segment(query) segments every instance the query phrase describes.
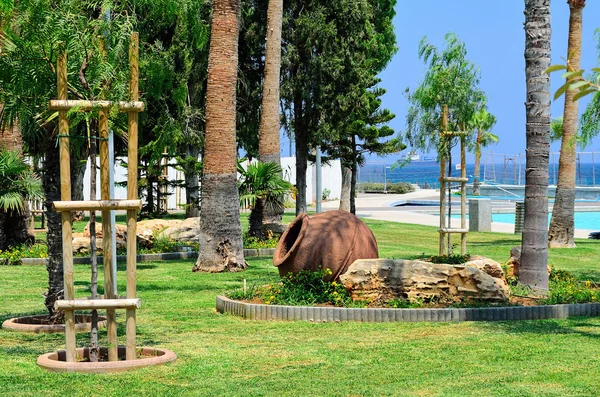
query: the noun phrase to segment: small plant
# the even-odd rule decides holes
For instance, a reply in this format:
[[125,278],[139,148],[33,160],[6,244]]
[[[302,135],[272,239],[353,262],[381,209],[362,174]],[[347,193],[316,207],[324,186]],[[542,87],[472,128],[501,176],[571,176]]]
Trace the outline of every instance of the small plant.
[[558,269],[551,265],[550,268],[551,269],[549,277],[549,281],[552,282],[564,282],[571,283],[575,282],[575,278],[573,274],[567,271],[562,269]]
[[253,286],[244,290],[244,288],[242,287],[226,292],[226,296],[234,300],[252,300],[260,295],[260,291],[258,285],[253,285]]
[[331,282],[325,280],[325,277],[331,275],[331,269],[324,269],[317,271],[302,271],[295,275],[291,273],[283,277],[281,282],[273,286],[267,286],[264,296],[264,303],[269,304],[300,305],[329,304],[337,306],[344,306],[350,303],[352,299],[342,285],[335,281]]
[[243,237],[243,245],[245,249],[256,249],[271,248],[275,248],[278,242],[278,238],[272,238],[262,239],[248,235],[246,232]]
[[552,266],[549,277],[549,293],[547,298],[541,300],[541,304],[554,304],[596,302],[600,302],[600,290],[596,284],[588,280],[583,282],[575,279],[574,275],[567,271],[561,269],[557,269]]
[[327,201],[329,199],[331,192],[331,190],[324,188],[322,191],[322,199],[323,201]]
[[256,298],[260,298],[265,304],[274,305],[303,305],[330,304],[335,306],[356,307],[362,307],[363,302],[355,303],[345,289],[340,283],[335,281],[331,282],[324,279],[332,274],[330,268],[317,271],[302,271],[296,275],[290,273],[282,278],[281,281],[268,284],[261,287],[254,286],[246,291],[240,288],[229,292],[225,295],[232,299],[240,299],[247,300]]
[[23,258],[47,258],[48,254],[47,245],[43,244],[35,244],[29,247],[26,245],[22,245],[15,247],[10,247],[5,250],[0,250],[0,265],[10,265],[14,266],[21,265]]
[[417,299],[410,301],[412,300],[397,298],[399,299],[392,299],[387,302],[387,306],[391,308],[422,308],[424,305],[424,300],[422,299]]
[[459,254],[452,254],[448,255],[444,255],[432,256],[427,259],[430,262],[437,264],[463,264],[469,261],[471,256],[470,254],[461,255]]

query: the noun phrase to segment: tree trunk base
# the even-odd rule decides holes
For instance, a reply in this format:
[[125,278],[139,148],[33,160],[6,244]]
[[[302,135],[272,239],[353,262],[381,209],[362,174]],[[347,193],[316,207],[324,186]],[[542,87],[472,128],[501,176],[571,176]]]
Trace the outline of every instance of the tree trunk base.
[[191,271],[198,272],[232,272],[243,271],[248,267],[244,259],[236,176],[236,174],[205,174],[202,183],[202,199],[199,242],[200,250],[198,259]]

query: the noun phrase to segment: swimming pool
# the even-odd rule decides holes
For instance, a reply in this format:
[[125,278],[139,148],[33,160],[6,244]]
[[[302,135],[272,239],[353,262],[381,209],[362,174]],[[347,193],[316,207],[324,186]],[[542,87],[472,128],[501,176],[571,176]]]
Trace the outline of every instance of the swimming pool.
[[[577,229],[600,230],[600,212],[575,212],[575,228]],[[515,213],[498,213],[496,214],[492,214],[492,221],[502,223],[514,224],[515,220]],[[460,215],[452,215],[452,218],[460,218]],[[548,223],[550,223],[551,213],[549,213],[548,219]]]

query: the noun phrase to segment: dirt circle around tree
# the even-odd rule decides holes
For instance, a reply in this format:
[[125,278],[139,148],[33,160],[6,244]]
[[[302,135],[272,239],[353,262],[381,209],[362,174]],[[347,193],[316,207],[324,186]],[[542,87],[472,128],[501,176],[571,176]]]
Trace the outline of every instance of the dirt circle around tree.
[[80,348],[76,349],[76,354],[80,361],[73,362],[66,362],[66,353],[64,350],[48,353],[38,357],[37,364],[44,369],[54,372],[102,373],[121,372],[132,370],[145,367],[161,365],[168,363],[174,363],[177,358],[175,353],[167,349],[144,347],[136,349],[138,358],[134,360],[125,360],[126,349],[125,346],[118,346],[118,361],[107,361],[108,352],[106,348],[100,348],[100,361],[96,362],[89,362],[89,348]]
[[[49,323],[49,316],[45,315],[36,315],[34,316],[28,316],[13,318],[5,320],[2,324],[3,329],[17,332],[46,334],[59,333],[65,333],[65,328],[64,324],[53,324]],[[91,332],[91,315],[81,314],[77,314],[75,317],[75,328],[76,332]],[[106,324],[106,317],[102,316],[98,316],[98,329],[105,328]]]

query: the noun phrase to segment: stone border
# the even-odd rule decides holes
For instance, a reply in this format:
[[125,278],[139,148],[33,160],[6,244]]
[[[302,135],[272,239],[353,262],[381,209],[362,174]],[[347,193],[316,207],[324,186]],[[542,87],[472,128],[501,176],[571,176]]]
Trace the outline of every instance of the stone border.
[[216,310],[221,313],[227,313],[251,320],[308,321],[321,323],[328,322],[442,322],[465,321],[510,321],[552,319],[565,319],[571,317],[589,317],[600,316],[600,303],[570,304],[555,305],[471,308],[413,309],[365,308],[312,307],[302,306],[283,306],[259,304],[253,304],[231,300],[223,296],[217,296],[216,301]]
[[[31,318],[47,318],[47,315],[39,315],[37,316],[27,316],[8,319],[2,323],[2,329],[17,332],[42,334],[65,333],[65,324],[30,324],[18,322],[20,320]],[[91,322],[86,322],[84,323],[75,323],[75,332],[91,332]],[[98,329],[102,329],[106,327],[106,317],[103,316],[99,316],[98,323]]]
[[[176,361],[176,357],[175,353],[169,350],[160,348],[151,348],[145,347],[141,349],[141,353],[153,356],[134,360],[124,360],[108,362],[66,362],[65,359],[66,354],[64,350],[45,354],[38,357],[37,364],[44,369],[54,372],[104,373],[121,372],[144,367],[160,365]],[[78,348],[75,353],[81,357],[87,357],[89,353],[89,348]],[[119,357],[125,357],[125,346],[119,346],[118,351]],[[100,355],[106,354],[106,348],[100,348]]]
[[[137,254],[137,262],[144,262],[165,261],[185,259],[196,259],[198,256],[198,252],[177,252],[154,254]],[[244,257],[274,256],[275,248],[266,248],[264,249],[244,249]],[[22,258],[22,265],[47,265],[48,258]],[[90,264],[90,257],[74,257],[73,260],[74,264]],[[117,263],[126,263],[126,256],[120,254],[117,258]],[[103,258],[102,256],[98,256],[98,263],[102,262]]]

